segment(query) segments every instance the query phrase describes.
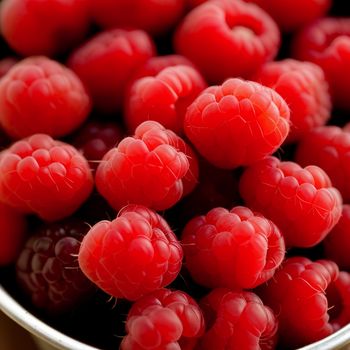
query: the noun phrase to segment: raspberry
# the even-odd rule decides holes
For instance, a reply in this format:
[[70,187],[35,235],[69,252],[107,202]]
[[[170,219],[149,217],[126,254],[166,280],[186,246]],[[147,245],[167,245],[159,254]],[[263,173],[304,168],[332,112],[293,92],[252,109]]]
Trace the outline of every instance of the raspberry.
[[339,220],[342,208],[342,199],[338,191],[332,186],[329,178],[323,170],[316,166],[308,166],[304,168],[293,162],[282,162],[274,157],[268,157],[246,169],[240,180],[240,193],[246,204],[251,208],[260,212],[278,226],[282,232],[287,246],[304,247],[310,247],[316,245],[326,236]]
[[332,321],[329,317],[328,310],[331,306],[328,300],[327,288],[337,279],[339,271],[337,265],[333,262],[325,260],[311,261],[306,258],[300,256],[286,259],[281,268],[275,273],[274,278],[269,281],[260,292],[262,299],[267,305],[271,307],[278,316],[280,342],[283,348],[296,348],[316,341],[329,335],[335,330]]
[[153,35],[161,35],[172,28],[180,18],[184,11],[185,0],[164,0],[160,1],[156,0],[98,0],[100,1],[91,0],[92,16],[98,24],[104,28],[123,27],[133,27],[142,29]]
[[4,37],[12,48],[23,56],[40,55],[52,56],[64,52],[73,47],[82,40],[87,32],[89,23],[88,18],[88,5],[87,0],[73,0],[69,1],[55,0],[46,1],[30,0],[3,0],[1,6],[0,16],[1,30]]
[[289,141],[297,141],[307,132],[318,126],[324,125],[330,117],[331,107],[331,103],[327,84],[322,70],[316,65],[309,62],[302,62],[290,59],[280,61],[267,63],[254,75],[253,80],[258,82],[273,89],[283,97],[287,103],[290,109],[291,129],[287,139]]
[[282,0],[284,1],[276,0],[244,0],[248,2],[254,3],[266,11],[276,22],[281,30],[285,32],[292,32],[300,29],[304,26],[310,23],[316,19],[324,16],[330,8],[331,4],[331,0]]
[[310,24],[304,28],[294,37],[293,46],[293,55],[300,60],[310,61],[319,65],[324,71],[327,80],[329,84],[334,106],[342,109],[350,110],[350,100],[348,96],[348,91],[350,88],[350,70],[348,69],[350,62],[350,18],[324,18]]
[[274,58],[278,50],[280,38],[278,29],[275,23],[265,12],[255,5],[246,3],[240,0],[222,0],[208,2],[191,11],[185,18],[175,34],[175,47],[177,52],[189,58],[197,66],[208,81],[212,83],[221,83],[226,79],[232,77],[241,77],[246,78],[260,67],[263,63]]
[[0,78],[2,78],[18,61],[16,58],[12,57],[8,57],[0,59]]
[[[194,218],[186,225],[182,235],[182,240],[186,262],[186,266],[194,280],[199,284],[212,288],[221,287],[234,288],[253,288],[271,278],[283,259],[285,252],[284,240],[279,230],[273,223],[257,213],[253,213],[250,209],[239,206],[229,210],[222,208],[214,208],[205,215]],[[244,265],[244,273],[241,272]]]
[[150,350],[167,349],[190,350],[194,349],[198,338],[204,333],[204,321],[202,313],[196,302],[188,295],[181,291],[172,291],[165,289],[160,289],[137,300],[130,310],[127,317],[126,326],[127,335],[123,340],[121,346],[121,350],[139,350],[146,349]]
[[289,131],[289,109],[285,101],[273,90],[258,83],[236,79],[229,79],[220,86],[212,86],[203,91],[189,107],[186,114],[184,127],[185,133],[201,154],[215,166],[225,168],[232,168],[253,163],[276,151],[285,139]]
[[90,111],[90,99],[81,82],[75,74],[64,66],[57,62],[44,57],[30,57],[14,65],[10,70],[0,81],[0,122],[7,133],[15,138],[21,138],[37,133],[46,133],[54,137],[64,136],[76,129],[87,117]]
[[93,185],[92,175],[86,160],[74,147],[59,141],[53,140],[49,135],[37,134],[25,139],[18,141],[8,148],[0,153],[0,200],[17,209],[26,213],[33,213],[45,220],[57,220],[69,216],[84,202],[91,192]]
[[50,313],[59,313],[66,312],[74,308],[78,302],[80,302],[90,295],[94,288],[93,284],[88,280],[79,268],[76,257],[80,246],[81,240],[88,230],[88,225],[80,221],[72,220],[44,225],[30,236],[18,258],[16,266],[16,276],[24,292],[31,297],[32,303],[37,307],[45,310]]
[[130,203],[141,204],[156,210],[164,210],[172,206],[193,189],[197,181],[198,166],[195,154],[185,142],[173,132],[166,129],[158,123],[153,121],[147,121],[138,126],[133,137],[127,137],[105,155],[97,170],[96,177],[96,186],[101,195],[105,197],[113,208],[117,210]]
[[323,242],[326,257],[336,262],[340,268],[350,270],[350,257],[349,253],[350,249],[350,237],[349,233],[350,227],[350,205],[347,204],[343,205],[342,215],[339,221],[327,236]]
[[138,30],[113,29],[108,31],[99,33],[73,52],[68,61],[68,65],[81,79],[86,85],[92,97],[95,108],[103,113],[112,114],[116,113],[121,108],[127,83],[136,69],[141,66],[154,54],[154,46],[152,40],[145,32]]
[[333,185],[340,191],[345,202],[350,201],[350,185],[348,180],[350,175],[350,165],[349,161],[350,149],[350,133],[342,130],[342,129],[336,126],[323,126],[315,129],[305,136],[298,145],[295,157],[296,161],[302,165],[313,164],[319,166],[327,173],[331,180]]
[[121,141],[123,135],[122,131],[120,127],[113,123],[105,123],[93,121],[90,121],[79,131],[73,140],[73,144],[83,155],[89,162],[91,168],[96,170],[99,162],[108,151]]
[[144,121],[149,120],[154,120],[160,123],[165,127],[172,130],[177,133],[183,133],[183,122],[187,108],[199,94],[203,90],[208,87],[198,71],[191,67],[182,65],[170,67],[164,69],[154,77],[148,77],[142,78],[136,81],[131,88],[129,95],[126,101],[125,116],[125,121],[130,131],[134,131],[137,126]]
[[155,212],[145,207],[136,205],[128,205],[121,210],[114,221],[102,221],[93,226],[84,238],[80,248],[78,260],[81,268],[88,278],[110,295],[131,300],[136,300],[142,296],[152,292],[169,284],[175,279],[180,270],[182,262],[182,249],[174,234],[164,219]]
[[252,292],[240,291],[232,291],[228,289],[220,288],[213,290],[201,300],[200,305],[202,308],[207,325],[207,331],[201,339],[199,349],[204,350],[224,350],[228,349],[232,350],[253,349],[270,350],[275,349],[278,324],[274,315],[270,308],[266,307],[258,296]]
[[0,240],[0,266],[8,265],[12,263],[16,260],[19,253],[22,247],[22,244],[25,238],[26,230],[26,221],[25,217],[16,211],[12,208],[0,202],[0,225],[1,229]]

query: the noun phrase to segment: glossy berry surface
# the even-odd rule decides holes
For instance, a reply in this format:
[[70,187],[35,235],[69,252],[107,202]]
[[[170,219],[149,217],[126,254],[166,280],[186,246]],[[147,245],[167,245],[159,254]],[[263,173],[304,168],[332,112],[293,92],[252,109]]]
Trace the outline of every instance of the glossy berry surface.
[[83,39],[87,33],[89,24],[88,11],[88,0],[74,0],[70,1],[52,0],[48,1],[26,0],[4,0],[1,5],[0,25],[2,34],[12,48],[18,53],[25,56],[38,55],[52,56],[64,52],[73,47]]
[[192,10],[184,19],[174,35],[175,51],[185,56],[195,63],[209,83],[221,84],[226,79],[232,77],[241,77],[246,78],[261,66],[265,62],[274,58],[278,50],[280,40],[278,28],[274,21],[262,10],[257,6],[238,0],[214,0],[206,3]]
[[282,96],[287,103],[290,109],[290,121],[291,125],[289,134],[287,140],[291,142],[299,140],[307,132],[314,129],[315,127],[324,125],[330,118],[331,114],[331,101],[328,89],[328,85],[325,79],[322,69],[318,66],[309,62],[303,62],[291,59],[287,59],[279,61],[269,62],[263,65],[259,71],[254,75],[253,80],[258,82],[273,89]]
[[92,175],[86,160],[74,147],[60,141],[53,140],[50,136],[42,134],[35,134],[26,139],[15,142],[11,146],[0,153],[0,200],[5,203],[25,213],[33,213],[45,220],[54,221],[69,216],[75,212],[91,193],[93,185]]
[[274,314],[270,308],[264,305],[260,298],[255,293],[244,291],[234,291],[222,288],[214,289],[199,302],[202,308],[207,325],[206,332],[200,341],[200,349],[206,350],[210,350],[214,349],[221,350],[259,349],[264,350],[274,349],[276,344],[278,323]]
[[114,148],[106,154],[98,167],[96,175],[96,186],[101,195],[106,198],[113,208],[117,210],[130,203],[141,204],[157,210],[167,209],[180,200],[182,196],[190,192],[197,183],[198,167],[195,154],[187,144],[178,136],[155,121],[147,121],[138,126],[134,136],[125,138]]
[[112,221],[102,221],[93,226],[84,238],[79,251],[79,264],[84,274],[100,288],[116,298],[123,298],[131,300],[135,300],[169,284],[176,278],[181,268],[183,252],[182,248],[175,235],[166,222],[159,214],[145,207],[137,205],[128,205],[120,211],[117,218]]
[[204,321],[201,309],[194,300],[184,292],[175,290],[160,289],[137,300],[133,305],[127,316],[126,327],[127,335],[123,340],[121,346],[121,350],[140,350],[144,349],[155,350],[161,349],[190,350],[194,349],[198,339],[204,332]]
[[117,28],[98,33],[80,46],[72,53],[68,61],[68,65],[80,78],[86,86],[92,98],[95,109],[102,113],[111,114],[117,113],[120,109],[122,105],[125,91],[127,84],[133,73],[151,57],[154,55],[154,46],[151,38],[143,30],[129,30]]
[[131,88],[126,102],[125,115],[125,122],[132,133],[138,125],[147,120],[153,120],[159,122],[165,127],[177,133],[183,133],[183,129],[184,119],[187,108],[193,101],[207,86],[200,73],[194,68],[184,65],[169,67],[164,69],[154,77],[148,77],[142,78],[136,81]]
[[82,238],[90,228],[87,224],[77,220],[68,220],[51,224],[46,224],[41,227],[29,237],[17,260],[16,267],[16,276],[23,290],[31,299],[34,305],[50,313],[59,313],[71,310],[80,302],[90,295],[94,290],[94,286],[85,276],[79,268],[77,260],[77,256]]
[[5,57],[7,58],[0,59],[0,78],[4,76],[10,69],[13,65],[15,65],[18,61],[16,58],[12,57]]
[[184,123],[185,132],[187,136],[202,156],[215,166],[229,169],[253,163],[276,151],[286,138],[289,131],[289,120],[290,112],[288,106],[281,96],[271,89],[254,82],[236,78],[225,81],[221,86],[212,86],[203,91],[194,101],[187,110]]
[[90,99],[80,79],[69,69],[58,62],[42,56],[26,58],[14,65],[0,81],[0,123],[7,133],[15,138],[22,138],[37,133],[46,133],[53,137],[59,137],[67,135],[81,125],[88,116],[91,106]]
[[342,199],[338,190],[333,187],[327,174],[319,167],[310,165],[303,168],[296,163],[290,161],[282,162],[274,157],[269,157],[247,168],[242,175],[240,182],[240,193],[246,204],[251,208],[260,212],[278,226],[282,232],[287,246],[306,247],[314,246],[326,237],[326,236],[339,220],[342,208]]
[[[187,224],[182,234],[182,240],[185,256],[186,266],[192,277],[197,283],[210,288],[225,287],[235,289],[242,289],[253,288],[271,278],[284,258],[285,250],[284,240],[280,231],[272,222],[244,207],[238,206],[229,210],[222,208],[214,208],[205,215],[194,218]],[[241,272],[244,265],[244,273]]]

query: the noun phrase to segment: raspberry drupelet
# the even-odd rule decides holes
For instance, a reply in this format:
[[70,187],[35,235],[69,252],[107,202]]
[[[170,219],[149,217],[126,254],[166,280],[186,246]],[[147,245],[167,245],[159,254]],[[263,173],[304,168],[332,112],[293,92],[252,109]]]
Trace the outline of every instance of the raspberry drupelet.
[[126,330],[127,334],[124,338],[121,344],[121,350],[154,350],[163,349],[186,350],[191,350],[195,349],[198,339],[204,332],[204,319],[200,308],[192,297],[181,291],[172,291],[165,289],[160,289],[137,300],[133,305],[128,314],[126,322]]
[[183,255],[182,248],[175,235],[165,220],[157,213],[145,207],[137,205],[128,205],[120,211],[117,218],[112,221],[101,221],[91,228],[84,238],[80,248],[78,258],[80,267],[86,276],[100,288],[109,294],[117,298],[124,298],[130,300],[136,300],[145,295],[170,284],[177,276],[181,268]]
[[63,53],[72,48],[82,40],[87,33],[89,25],[89,15],[88,0],[73,0],[69,1],[55,0],[46,1],[30,0],[5,0],[1,2],[0,21],[0,25],[2,34],[11,47],[18,53],[25,56],[38,55],[52,56]]
[[121,109],[128,80],[132,78],[133,73],[151,57],[154,55],[155,51],[154,45],[151,38],[142,30],[129,30],[116,28],[104,32],[100,32],[76,49],[71,55],[67,64],[80,78],[83,81],[92,97],[95,109],[102,113],[109,114],[115,114]]
[[198,349],[205,350],[232,350],[253,349],[270,350],[275,349],[277,338],[278,323],[274,314],[270,308],[264,305],[260,298],[256,294],[246,291],[234,291],[222,288],[218,288],[213,290],[199,302],[202,309],[207,326],[206,334],[200,339]]
[[198,165],[196,155],[188,145],[178,136],[170,130],[166,129],[160,124],[154,121],[147,121],[138,126],[134,136],[125,138],[105,155],[97,169],[96,176],[96,185],[99,192],[110,204],[116,211],[128,204],[141,204],[156,210],[164,210],[171,207],[192,190],[197,183],[198,173]]
[[240,193],[247,206],[262,213],[267,218],[273,221],[283,233],[287,247],[311,247],[322,241],[340,219],[342,208],[342,199],[338,190],[333,187],[327,174],[319,167],[310,165],[303,168],[296,163],[289,161],[283,162],[274,157],[268,157],[263,160],[252,165],[245,170],[240,180]]
[[241,77],[246,78],[255,71],[264,63],[274,58],[279,48],[280,36],[278,28],[274,21],[261,9],[256,5],[246,3],[240,0],[214,0],[206,3],[192,10],[184,19],[177,30],[174,39],[176,52],[185,56],[194,62],[209,83],[221,84],[226,79],[232,77]]
[[91,108],[91,101],[82,83],[75,73],[60,63],[42,56],[24,59],[13,66],[0,81],[0,123],[6,132],[14,138],[22,138],[37,133],[46,133],[53,137],[60,137],[65,136],[80,126],[87,118]]
[[14,57],[8,57],[0,59],[0,78],[4,76],[10,69],[13,66],[17,63],[18,63],[18,59]]
[[207,86],[200,73],[194,68],[184,65],[178,65],[163,69],[154,77],[145,77],[138,80],[133,84],[126,99],[125,114],[125,122],[129,130],[133,132],[138,125],[147,120],[153,120],[159,122],[165,127],[179,134],[183,134],[183,129],[184,119],[187,108],[193,101]]
[[75,148],[68,144],[54,140],[49,135],[35,134],[26,139],[15,142],[11,146],[0,153],[0,200],[22,212],[35,214],[45,220],[53,221],[69,216],[75,212],[88,197],[93,187],[92,175],[86,160]]
[[254,80],[273,89],[283,97],[287,103],[290,109],[290,118],[291,126],[287,141],[292,142],[298,141],[307,132],[318,126],[322,126],[329,120],[331,111],[331,102],[327,83],[322,69],[317,65],[310,62],[303,62],[291,59],[286,59],[281,61],[271,62],[264,64],[261,68],[252,78]]
[[78,220],[70,219],[65,221],[48,224],[44,224],[30,235],[16,262],[16,276],[19,283],[24,292],[31,298],[33,304],[38,308],[45,310],[46,312],[54,314],[67,312],[73,309],[77,304],[90,296],[95,289],[95,287],[78,267],[77,256],[82,239],[89,229],[88,224]]
[[[284,258],[285,250],[284,240],[280,231],[274,223],[245,207],[239,206],[229,210],[222,208],[214,208],[205,215],[194,218],[185,226],[182,236],[182,240],[185,257],[185,264],[193,279],[199,284],[210,288],[225,287],[235,289],[242,289],[253,288],[271,278]],[[244,265],[244,273],[241,272]]]
[[211,86],[202,92],[187,109],[184,124],[185,133],[201,155],[215,166],[228,169],[250,164],[271,154],[279,148],[288,135],[290,111],[285,101],[277,92],[256,82],[242,80],[237,78],[226,80],[221,86]]
[[349,181],[350,171],[350,164],[349,159],[350,153],[350,132],[333,125],[331,126],[325,126],[317,128],[305,135],[298,144],[295,156],[296,161],[301,165],[313,164],[322,168],[330,178],[333,184],[341,193],[344,201],[347,202],[350,200],[350,185]]

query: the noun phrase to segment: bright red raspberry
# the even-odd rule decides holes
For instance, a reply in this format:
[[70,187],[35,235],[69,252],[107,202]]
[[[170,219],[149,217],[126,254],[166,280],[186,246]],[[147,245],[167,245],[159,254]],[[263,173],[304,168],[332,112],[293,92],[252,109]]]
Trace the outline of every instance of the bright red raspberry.
[[7,133],[15,138],[21,138],[37,133],[46,133],[53,137],[59,137],[67,135],[79,126],[87,117],[90,111],[91,103],[86,91],[78,77],[69,69],[57,62],[43,57],[31,57],[21,61],[11,68],[8,72],[0,81],[0,122]]
[[93,185],[92,175],[85,158],[73,147],[65,143],[54,140],[49,135],[35,134],[28,138],[18,141],[0,153],[0,200],[17,209],[26,213],[33,213],[45,220],[54,221],[68,216],[75,212],[91,193]]
[[290,109],[290,113],[291,129],[289,134],[287,140],[291,142],[299,140],[305,133],[318,126],[324,125],[330,117],[331,109],[331,102],[327,84],[322,69],[318,66],[310,62],[303,62],[291,59],[286,59],[281,61],[269,62],[263,65],[259,71],[254,75],[252,79],[260,83],[273,89],[282,96],[287,103]]
[[1,229],[0,236],[0,267],[15,262],[20,251],[25,238],[26,230],[26,226],[27,226],[25,217],[12,208],[7,205],[0,202],[0,225]]
[[92,15],[95,21],[104,28],[123,27],[131,27],[143,29],[153,35],[161,35],[173,28],[184,12],[185,2],[186,0],[134,0],[90,0],[91,3]]
[[239,289],[253,288],[271,278],[284,258],[285,248],[283,237],[276,225],[259,214],[245,207],[239,206],[229,210],[222,208],[214,208],[205,215],[194,218],[186,225],[182,235],[182,241],[186,262],[186,266],[194,280],[199,284],[210,288],[223,287]]
[[236,78],[227,80],[220,86],[212,86],[203,91],[188,108],[185,118],[184,125],[185,132],[200,154],[215,166],[228,169],[250,164],[276,151],[286,138],[289,131],[289,118],[290,112],[286,103],[280,95],[273,90],[257,83]]
[[298,145],[295,157],[296,161],[301,165],[313,164],[319,166],[327,173],[331,180],[333,185],[340,191],[345,202],[350,201],[350,184],[348,180],[350,175],[350,133],[343,130],[336,126],[324,126],[315,129],[303,137]]
[[241,77],[246,78],[260,67],[263,63],[274,58],[278,50],[280,38],[277,26],[267,14],[256,5],[245,3],[240,0],[214,0],[206,3],[192,10],[185,18],[175,34],[175,47],[177,52],[189,58],[194,63],[209,82],[221,84],[226,79],[232,77]]
[[93,226],[84,238],[79,251],[79,264],[83,272],[99,287],[110,295],[131,300],[136,300],[142,296],[168,285],[176,278],[181,268],[183,252],[181,246],[172,230],[164,219],[155,212],[145,207],[137,205],[128,205],[120,211],[117,218],[112,221],[102,221]]
[[129,130],[133,132],[138,125],[147,120],[154,120],[160,123],[165,127],[177,133],[182,134],[183,130],[184,119],[187,108],[193,101],[207,86],[201,75],[196,69],[189,66],[180,65],[169,67],[164,69],[154,77],[145,77],[136,81],[131,88],[126,100],[125,111],[125,121]]
[[244,0],[256,4],[266,11],[276,22],[281,30],[285,32],[290,32],[298,30],[318,18],[322,17],[327,13],[331,6],[333,0],[257,0]]
[[183,140],[170,130],[165,129],[161,124],[153,121],[147,121],[138,126],[133,137],[127,137],[105,155],[97,170],[96,177],[96,185],[99,192],[106,198],[113,208],[117,210],[130,203],[141,204],[156,210],[163,210],[171,207],[194,188],[197,182],[198,174],[198,166],[195,154]]
[[121,350],[141,350],[145,349],[150,350],[168,349],[177,350],[190,350],[194,349],[198,339],[204,332],[204,319],[201,310],[195,301],[188,295],[181,291],[172,291],[165,289],[160,289],[139,299],[134,303],[129,312],[126,323],[126,330],[127,334],[124,338],[121,344]]
[[278,316],[279,328],[279,341],[282,349],[289,348],[294,349],[321,339],[331,334],[335,329],[336,325],[333,325],[328,312],[329,308],[333,306],[328,299],[328,288],[338,277],[339,271],[337,266],[334,262],[326,260],[311,261],[306,258],[300,256],[287,259],[282,265],[282,268],[276,272],[273,279],[269,280],[259,293],[266,305],[270,306]]
[[67,221],[44,225],[31,235],[27,241],[17,260],[16,267],[16,274],[18,282],[26,294],[30,297],[33,304],[37,307],[45,310],[51,313],[60,313],[68,311],[74,308],[80,302],[94,291],[94,285],[86,277],[79,268],[77,260],[77,256],[81,242],[89,227],[86,223],[76,220],[65,220]]
[[108,31],[99,33],[74,51],[68,61],[68,65],[81,79],[84,82],[92,97],[95,108],[103,113],[112,114],[116,113],[121,108],[125,91],[128,81],[136,70],[146,62],[155,52],[154,45],[151,39],[145,32],[138,30],[113,29]]
[[342,215],[339,221],[327,236],[323,242],[324,249],[326,258],[330,259],[336,262],[341,269],[350,270],[350,233],[350,205],[346,204],[343,206]]
[[201,300],[200,305],[202,308],[207,326],[207,330],[203,337],[201,338],[198,349],[205,350],[233,350],[252,349],[271,350],[275,348],[277,337],[278,324],[275,316],[270,308],[264,305],[260,298],[255,294],[251,292],[241,291],[232,291],[228,289],[218,288],[213,290]]
[[334,107],[343,108],[350,111],[350,100],[348,96],[348,92],[350,88],[350,72],[349,68],[350,60],[350,18],[324,18],[312,23],[304,28],[294,37],[293,48],[293,54],[297,59],[310,61],[319,65],[324,71],[325,75],[330,87],[330,91],[333,99]]
[[311,165],[304,168],[293,162],[282,162],[274,157],[269,157],[247,168],[242,175],[240,182],[240,193],[247,206],[260,212],[275,223],[283,233],[287,246],[304,247],[310,247],[316,245],[326,236],[339,220],[342,208],[342,199],[338,190],[333,187],[328,176],[321,168]]
[[7,58],[0,59],[0,78],[2,78],[10,69],[13,65],[14,66],[18,61],[19,60],[13,57],[5,57]]
[[95,170],[105,154],[119,143],[123,137],[123,133],[120,126],[114,123],[106,123],[95,121],[90,121],[80,129],[73,139],[72,143],[83,155],[89,162],[91,168]]
[[87,0],[72,0],[68,1],[56,0],[45,1],[31,0],[4,0],[1,5],[0,18],[1,30],[2,34],[10,46],[17,52],[25,56],[38,55],[52,56],[64,52],[73,47],[83,39],[87,32],[89,24],[88,11],[88,4]]

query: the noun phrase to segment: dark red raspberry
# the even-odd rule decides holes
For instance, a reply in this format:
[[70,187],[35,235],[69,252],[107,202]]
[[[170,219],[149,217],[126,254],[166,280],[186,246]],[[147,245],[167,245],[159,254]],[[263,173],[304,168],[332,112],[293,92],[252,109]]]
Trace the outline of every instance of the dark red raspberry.
[[36,55],[45,55],[50,56],[64,52],[73,47],[82,40],[87,32],[89,23],[88,12],[88,4],[87,0],[72,0],[68,1],[56,0],[45,1],[31,0],[4,0],[1,4],[0,18],[1,30],[2,34],[12,48],[17,52],[25,56]]
[[123,27],[131,27],[143,29],[153,35],[161,35],[172,28],[181,17],[184,11],[185,3],[186,0],[126,0],[90,0],[93,17],[98,24],[104,28]]
[[182,248],[175,235],[163,218],[155,212],[145,207],[136,205],[129,205],[122,209],[114,221],[102,221],[93,226],[84,238],[79,251],[79,265],[88,278],[110,295],[131,300],[136,300],[142,296],[168,285],[178,276],[182,263]]
[[26,230],[27,223],[25,217],[12,208],[0,202],[0,225],[1,229],[0,238],[0,266],[8,265],[15,262],[20,251],[25,238]]
[[127,84],[133,73],[149,59],[155,52],[153,43],[151,39],[145,32],[138,30],[113,29],[108,31],[99,33],[74,51],[69,60],[68,65],[81,79],[84,82],[92,97],[95,108],[104,113],[114,114],[121,108]]
[[333,187],[327,174],[319,167],[310,165],[304,168],[293,162],[282,162],[274,157],[269,157],[256,163],[245,170],[240,181],[240,192],[247,206],[260,212],[275,223],[283,233],[287,246],[304,247],[310,247],[315,245],[325,238],[338,221],[341,215],[342,205],[342,199],[338,190]]
[[327,236],[323,242],[326,257],[336,262],[341,269],[350,270],[350,233],[350,205],[346,204],[343,206],[342,215],[339,221]]
[[329,308],[333,307],[328,299],[328,287],[334,283],[338,277],[339,271],[337,266],[334,262],[326,260],[319,260],[314,262],[304,257],[294,257],[288,259],[282,264],[282,268],[277,271],[274,276],[262,289],[259,294],[264,302],[273,309],[278,316],[279,328],[279,340],[282,348],[297,348],[301,346],[306,345],[321,339],[331,334],[336,328],[337,323],[333,324],[328,312]]
[[44,57],[31,57],[17,63],[0,81],[0,122],[7,133],[13,137],[18,138],[29,136],[35,133],[46,133],[53,137],[65,136],[82,124],[89,114],[91,105],[90,99],[78,77],[69,69],[57,62]]
[[240,0],[214,0],[206,3],[192,10],[185,18],[175,34],[175,47],[177,52],[187,57],[194,62],[208,81],[212,83],[221,83],[226,79],[232,77],[241,77],[246,78],[260,67],[263,63],[274,58],[278,50],[280,38],[277,26],[267,14],[256,5],[245,3]]
[[318,66],[310,62],[303,62],[291,59],[287,59],[280,61],[265,63],[260,70],[254,75],[252,79],[260,83],[273,89],[283,97],[287,103],[290,109],[291,130],[288,136],[287,140],[292,142],[298,140],[307,132],[318,126],[324,125],[330,117],[331,109],[331,102],[327,84],[322,69]]
[[309,164],[313,164],[319,166],[327,173],[331,180],[333,185],[340,191],[345,202],[350,201],[350,185],[349,181],[350,171],[350,164],[349,160],[350,150],[350,133],[343,130],[336,126],[323,126],[315,129],[309,133],[299,142],[296,153],[295,158],[298,163],[303,166]]
[[14,66],[18,61],[19,60],[13,57],[5,57],[7,58],[0,59],[0,78],[4,76],[10,69],[13,65]]
[[133,305],[128,314],[126,325],[127,336],[123,340],[121,346],[121,350],[157,350],[161,349],[190,350],[194,349],[198,339],[204,333],[204,321],[202,313],[196,302],[188,295],[181,291],[172,291],[165,289],[160,289],[137,300]]
[[44,225],[33,234],[27,241],[17,260],[16,269],[17,280],[26,294],[30,297],[33,304],[37,307],[45,310],[51,313],[59,313],[66,312],[74,308],[78,303],[82,301],[94,291],[94,286],[85,276],[79,268],[77,260],[77,256],[82,239],[90,227],[84,222],[73,220],[66,220],[66,221],[49,224]]
[[93,181],[90,169],[86,160],[75,148],[65,143],[54,140],[49,135],[37,134],[25,139],[18,141],[8,148],[0,153],[0,200],[5,203],[23,212],[36,214],[45,220],[53,221],[72,215],[87,198],[92,191]]
[[201,338],[198,349],[205,350],[234,350],[253,349],[270,350],[275,349],[277,337],[278,324],[275,316],[270,308],[264,305],[260,298],[255,294],[251,292],[241,291],[232,291],[228,289],[219,288],[213,290],[201,300],[200,305],[202,308],[207,326],[207,330],[203,337]]
[[281,30],[288,32],[295,31],[310,23],[316,19],[324,16],[330,8],[333,0],[257,0],[244,0],[256,4],[266,11],[276,22]]
[[253,288],[271,278],[284,258],[285,250],[284,240],[279,230],[274,223],[266,219],[261,215],[253,212],[247,208],[239,206],[229,210],[222,208],[214,208],[205,215],[194,218],[186,225],[182,235],[182,240],[185,256],[186,266],[192,277],[197,283],[211,288],[222,287],[242,289]]
[[330,86],[330,91],[333,99],[334,107],[343,108],[350,111],[350,100],[348,96],[348,92],[350,88],[350,70],[348,69],[350,62],[350,18],[324,18],[310,24],[297,33],[294,39],[293,46],[293,54],[297,59],[310,61],[319,65],[324,71],[327,80]]
[[125,113],[125,121],[129,130],[133,132],[139,124],[147,120],[154,120],[160,123],[166,128],[182,135],[183,131],[184,118],[187,108],[193,101],[207,86],[201,75],[196,69],[189,66],[180,65],[169,67],[164,69],[154,77],[145,77],[136,81],[131,88],[126,100]]
[[94,121],[90,121],[78,131],[73,140],[72,143],[83,155],[89,162],[91,168],[95,170],[98,166],[99,162],[108,151],[114,147],[120,142],[123,137],[123,133],[121,129],[117,124],[113,123],[106,123]]
[[101,195],[106,198],[113,208],[117,210],[128,204],[141,204],[156,210],[163,210],[171,207],[194,188],[197,182],[198,174],[198,166],[195,154],[185,142],[173,132],[164,128],[161,124],[153,121],[147,121],[138,126],[133,137],[127,137],[105,155],[98,167],[96,174],[96,186]]
[[185,118],[185,133],[202,156],[214,165],[223,168],[233,168],[253,163],[276,151],[288,135],[289,129],[289,108],[281,96],[273,90],[257,83],[236,78],[227,80],[220,86],[212,86],[203,91],[188,108]]

